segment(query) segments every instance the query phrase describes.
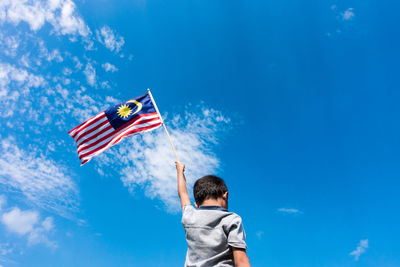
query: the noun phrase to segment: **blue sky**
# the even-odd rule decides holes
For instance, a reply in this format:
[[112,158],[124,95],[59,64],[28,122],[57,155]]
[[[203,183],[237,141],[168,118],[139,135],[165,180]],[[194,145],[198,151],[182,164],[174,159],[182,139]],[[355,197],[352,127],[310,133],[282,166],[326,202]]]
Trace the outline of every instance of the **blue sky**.
[[0,266],[183,266],[186,250],[184,231],[180,223],[180,212],[175,189],[174,157],[163,129],[128,139],[81,167],[73,141],[67,134],[68,130],[109,107],[144,93],[150,87],[168,126],[182,162],[186,163],[189,186],[202,175],[212,173],[224,177],[230,191],[229,208],[243,217],[252,266],[400,266],[399,165],[400,156],[399,97],[399,3],[395,1],[204,1],[146,1],[74,0],[12,1],[0,2]]

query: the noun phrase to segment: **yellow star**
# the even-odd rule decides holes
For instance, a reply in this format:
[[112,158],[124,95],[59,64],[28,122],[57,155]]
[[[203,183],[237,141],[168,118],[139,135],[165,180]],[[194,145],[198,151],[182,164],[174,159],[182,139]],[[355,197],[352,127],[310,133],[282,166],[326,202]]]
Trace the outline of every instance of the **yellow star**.
[[120,117],[122,118],[126,118],[131,114],[132,110],[128,105],[123,105],[119,107],[117,112]]

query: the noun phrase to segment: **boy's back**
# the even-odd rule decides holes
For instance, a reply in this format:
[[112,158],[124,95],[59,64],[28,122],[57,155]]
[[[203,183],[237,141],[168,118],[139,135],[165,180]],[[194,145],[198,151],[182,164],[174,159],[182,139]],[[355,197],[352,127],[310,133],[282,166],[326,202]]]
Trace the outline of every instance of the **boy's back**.
[[185,165],[176,161],[177,172],[178,192],[180,199],[182,210],[182,223],[185,229],[188,248],[185,265],[187,267],[207,267],[212,266],[225,267],[229,266],[244,267],[251,267],[246,252],[245,233],[242,224],[241,218],[236,214],[228,211],[228,190],[224,181],[220,178],[213,175],[208,175],[201,178],[196,181],[193,188],[196,210],[191,204],[187,191],[184,173]]
[[247,249],[245,241],[245,234],[240,216],[225,209],[217,206],[200,206],[197,210],[191,205],[185,205],[183,208],[182,219],[182,223],[185,229],[188,248],[185,266],[191,267],[206,266],[234,266],[234,260],[231,247]]

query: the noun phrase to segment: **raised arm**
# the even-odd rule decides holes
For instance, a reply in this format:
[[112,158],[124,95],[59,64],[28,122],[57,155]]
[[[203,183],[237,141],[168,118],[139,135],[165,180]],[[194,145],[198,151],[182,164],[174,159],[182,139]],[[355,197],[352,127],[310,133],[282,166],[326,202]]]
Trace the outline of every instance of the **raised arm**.
[[236,267],[250,267],[250,265],[249,260],[247,256],[246,251],[245,249],[237,248],[232,247],[233,254],[234,258],[234,262]]
[[180,198],[181,206],[182,207],[186,205],[191,205],[187,190],[186,185],[184,173],[185,167],[186,166],[178,161],[176,162],[177,176],[177,182],[178,194]]

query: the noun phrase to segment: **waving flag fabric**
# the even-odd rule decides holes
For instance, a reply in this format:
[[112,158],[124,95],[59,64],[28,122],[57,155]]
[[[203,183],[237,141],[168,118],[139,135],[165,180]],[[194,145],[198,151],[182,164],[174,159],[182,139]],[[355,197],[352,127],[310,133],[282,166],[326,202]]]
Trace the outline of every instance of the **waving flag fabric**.
[[69,135],[75,140],[77,147],[78,155],[82,165],[89,161],[93,157],[99,154],[114,145],[118,143],[125,137],[147,131],[150,131],[162,125],[162,121],[155,107],[149,94],[145,94],[112,107],[102,112],[69,131]]

